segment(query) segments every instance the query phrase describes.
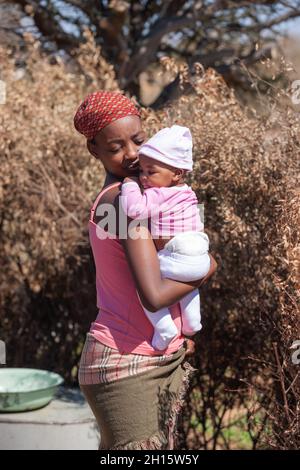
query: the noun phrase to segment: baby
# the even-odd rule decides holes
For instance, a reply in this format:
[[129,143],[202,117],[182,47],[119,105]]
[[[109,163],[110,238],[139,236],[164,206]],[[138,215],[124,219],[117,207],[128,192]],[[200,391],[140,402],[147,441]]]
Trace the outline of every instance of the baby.
[[[121,188],[121,203],[124,211],[132,219],[151,219],[151,233],[157,248],[161,274],[163,278],[167,278],[183,282],[190,282],[202,278],[208,273],[210,266],[210,259],[208,254],[209,240],[203,229],[198,208],[198,201],[194,192],[184,181],[184,177],[187,172],[192,171],[193,164],[192,155],[192,137],[188,128],[176,125],[162,129],[140,147],[139,151],[140,171],[139,181],[143,189],[142,193],[138,182],[131,178],[125,178]],[[151,312],[143,307],[146,315],[154,328],[154,335],[152,339],[152,346],[157,350],[164,350],[177,334],[177,329],[168,308],[164,308],[156,312]],[[196,289],[180,300],[182,320],[182,333],[187,336],[191,336],[201,329],[200,298],[199,293]]]

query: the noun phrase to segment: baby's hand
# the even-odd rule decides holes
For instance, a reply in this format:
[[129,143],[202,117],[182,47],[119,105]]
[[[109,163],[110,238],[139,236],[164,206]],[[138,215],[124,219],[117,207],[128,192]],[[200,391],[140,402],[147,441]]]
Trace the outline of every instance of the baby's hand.
[[139,181],[139,177],[137,176],[132,176],[128,177],[125,177],[123,181],[123,183],[134,182],[138,184],[140,183]]

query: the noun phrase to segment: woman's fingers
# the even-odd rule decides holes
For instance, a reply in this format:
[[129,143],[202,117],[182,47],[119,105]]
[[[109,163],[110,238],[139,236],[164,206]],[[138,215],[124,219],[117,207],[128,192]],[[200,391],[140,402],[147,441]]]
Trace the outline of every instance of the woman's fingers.
[[216,261],[211,254],[209,254],[210,260],[210,267],[209,271],[205,277],[200,281],[199,287],[203,286],[207,281],[215,272],[217,268],[217,263]]
[[189,338],[187,339],[186,340],[186,348],[185,357],[190,357],[194,355],[195,353],[195,341],[193,339]]

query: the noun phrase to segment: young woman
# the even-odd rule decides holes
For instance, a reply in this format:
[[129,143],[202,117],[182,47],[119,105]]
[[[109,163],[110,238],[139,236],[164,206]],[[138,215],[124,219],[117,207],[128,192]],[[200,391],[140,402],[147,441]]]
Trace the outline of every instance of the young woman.
[[[80,362],[79,377],[80,386],[97,420],[101,437],[100,449],[171,449],[175,448],[176,422],[188,384],[188,379],[193,369],[184,359],[188,352],[192,352],[193,346],[190,339],[187,345],[181,333],[180,299],[204,283],[216,270],[216,263],[211,256],[211,269],[204,279],[189,284],[161,278],[156,248],[147,227],[140,227],[138,233],[131,226],[131,221],[125,217],[125,236],[124,231],[124,215],[119,206],[120,186],[125,177],[138,174],[139,168],[137,151],[147,135],[143,131],[139,112],[131,101],[120,93],[101,91],[89,95],[78,108],[74,121],[76,129],[86,137],[88,151],[103,164],[106,174],[105,183],[92,208],[89,224],[89,231],[96,269],[97,305],[100,311],[88,334]],[[147,310],[154,312],[168,305],[178,332],[165,351],[156,351],[151,345],[153,327],[144,314],[140,301]]]

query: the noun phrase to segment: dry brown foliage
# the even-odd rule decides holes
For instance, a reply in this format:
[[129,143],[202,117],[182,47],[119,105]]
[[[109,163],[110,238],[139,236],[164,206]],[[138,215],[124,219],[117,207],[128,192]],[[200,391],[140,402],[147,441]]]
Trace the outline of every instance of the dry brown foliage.
[[[279,303],[280,319],[277,325],[279,336],[279,341],[273,344],[275,363],[273,370],[275,399],[274,407],[268,410],[273,432],[269,440],[272,447],[283,450],[299,450],[300,444],[300,363],[293,363],[291,355],[295,350],[293,343],[298,340],[298,351],[300,351],[300,264],[300,245],[299,241],[300,213],[300,193],[299,189],[288,193],[287,197],[282,206],[277,228],[281,233],[282,237],[278,242],[276,248],[283,258],[285,266],[283,271],[275,276],[275,284],[279,292]],[[300,353],[295,355],[299,362]]]
[[[205,226],[211,241],[211,248],[219,263],[218,273],[202,293],[204,328],[199,336],[195,365],[199,370],[192,387],[182,423],[182,447],[197,448],[231,447],[223,429],[228,425],[228,411],[241,409],[254,447],[265,445],[286,448],[299,446],[299,367],[290,362],[290,345],[299,338],[299,193],[295,193],[299,183],[299,115],[290,107],[282,109],[272,100],[261,118],[252,109],[243,109],[220,76],[210,69],[205,71],[197,63],[192,77],[181,64],[181,79],[183,84],[188,82],[193,91],[159,112],[142,109],[144,125],[149,135],[164,126],[176,123],[190,127],[194,138],[195,169],[191,182],[205,208]],[[0,206],[2,231],[1,240],[1,339],[6,340],[8,365],[43,367],[61,372],[68,381],[76,381],[76,369],[87,328],[96,315],[93,266],[87,240],[87,223],[90,204],[101,187],[103,172],[89,157],[83,139],[74,131],[72,120],[75,109],[85,93],[100,88],[117,89],[112,68],[103,59],[87,32],[87,42],[79,53],[86,76],[67,72],[61,62],[50,64],[29,37],[26,68],[23,75],[16,71],[13,58],[8,51],[1,50],[1,60],[5,65],[1,79],[7,82],[7,103],[0,106],[2,183]],[[178,65],[165,58],[161,65],[171,70]],[[285,395],[280,393],[283,373],[285,384]]]

